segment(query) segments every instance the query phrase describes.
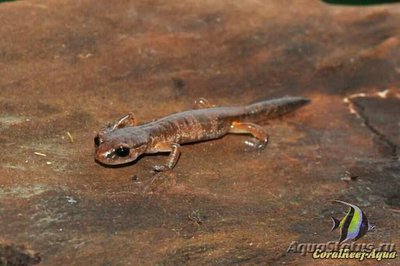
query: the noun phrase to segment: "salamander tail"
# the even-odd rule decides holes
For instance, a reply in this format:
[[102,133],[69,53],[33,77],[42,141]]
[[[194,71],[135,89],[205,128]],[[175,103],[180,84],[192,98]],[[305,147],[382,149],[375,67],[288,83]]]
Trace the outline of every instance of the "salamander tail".
[[280,117],[281,116],[294,111],[310,102],[310,100],[306,98],[300,97],[284,97],[282,98],[268,100],[251,104],[245,107],[246,109],[246,115],[250,120],[259,121]]

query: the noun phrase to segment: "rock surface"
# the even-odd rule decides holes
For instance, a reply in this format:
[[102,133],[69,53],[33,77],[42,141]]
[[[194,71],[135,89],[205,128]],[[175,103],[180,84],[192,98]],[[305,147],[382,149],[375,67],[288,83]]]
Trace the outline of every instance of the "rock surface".
[[[400,27],[400,4],[364,7],[334,6],[317,1],[195,1],[106,1],[102,0],[62,1],[37,0],[0,3],[0,126],[0,229],[1,247],[23,245],[40,254],[41,265],[135,265],[144,264],[175,265],[184,264],[199,265],[266,264],[331,265],[329,260],[314,261],[311,256],[285,252],[292,241],[320,243],[339,239],[339,232],[330,232],[330,215],[342,217],[348,209],[331,202],[335,199],[348,201],[362,208],[377,229],[358,241],[364,243],[400,242],[400,168],[399,155],[400,135]],[[177,167],[162,179],[154,179],[150,166],[165,161],[165,156],[145,156],[136,163],[125,167],[107,169],[93,161],[93,137],[96,130],[118,117],[132,111],[142,122],[190,108],[195,98],[204,97],[216,105],[234,105],[285,95],[310,97],[312,103],[295,114],[265,124],[271,141],[263,152],[246,152],[243,143],[245,136],[227,136],[219,140],[184,146]],[[340,261],[345,265],[353,265],[355,261]],[[399,260],[383,261],[394,266]]]

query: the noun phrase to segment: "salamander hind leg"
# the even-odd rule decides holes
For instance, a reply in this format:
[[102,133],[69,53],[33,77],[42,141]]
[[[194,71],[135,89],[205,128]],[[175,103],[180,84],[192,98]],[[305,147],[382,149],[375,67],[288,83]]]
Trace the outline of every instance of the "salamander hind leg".
[[170,152],[167,162],[165,165],[157,165],[152,168],[157,172],[165,171],[170,170],[175,166],[179,158],[180,154],[180,145],[176,143],[159,143],[154,149],[158,152]]
[[230,128],[229,133],[242,134],[251,134],[256,139],[252,140],[248,140],[244,143],[252,148],[258,149],[262,149],[267,145],[268,141],[268,136],[264,129],[260,126],[252,123],[242,122],[233,122]]
[[193,110],[194,109],[199,109],[212,108],[216,106],[211,104],[210,103],[207,99],[206,99],[202,97],[198,99],[194,102]]

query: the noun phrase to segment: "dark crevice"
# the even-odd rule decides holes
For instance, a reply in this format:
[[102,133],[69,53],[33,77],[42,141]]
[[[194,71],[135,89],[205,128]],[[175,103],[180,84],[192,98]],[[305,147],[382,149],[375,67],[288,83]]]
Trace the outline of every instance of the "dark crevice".
[[37,264],[41,262],[41,258],[40,254],[28,249],[23,245],[8,244],[4,244],[0,243],[0,265],[15,266],[29,266]]
[[394,159],[398,159],[398,149],[397,145],[393,142],[383,133],[373,126],[370,122],[368,117],[365,113],[365,108],[360,104],[350,99],[349,99],[352,103],[357,109],[358,114],[363,121],[363,123],[366,127],[368,129],[376,136],[377,136],[379,140],[386,144],[390,149],[391,150],[390,154],[393,158]]

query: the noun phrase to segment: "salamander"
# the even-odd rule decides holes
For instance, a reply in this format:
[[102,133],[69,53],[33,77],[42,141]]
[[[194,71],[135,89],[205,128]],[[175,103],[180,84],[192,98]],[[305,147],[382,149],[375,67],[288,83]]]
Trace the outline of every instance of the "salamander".
[[166,164],[153,166],[155,171],[163,171],[172,169],[176,164],[180,155],[181,144],[191,143],[220,138],[229,133],[238,134],[251,134],[253,138],[244,142],[255,149],[263,149],[268,141],[268,136],[264,128],[257,124],[262,121],[278,117],[295,110],[309,103],[308,99],[300,97],[285,97],[258,102],[244,106],[224,107],[216,107],[212,105],[205,99],[201,98],[195,102],[194,109],[172,114],[151,122],[139,124],[133,113],[128,114],[107,125],[98,132],[94,138],[95,152],[95,160],[106,165],[116,165],[128,163],[134,161],[142,154],[151,154],[168,151],[169,155]]

